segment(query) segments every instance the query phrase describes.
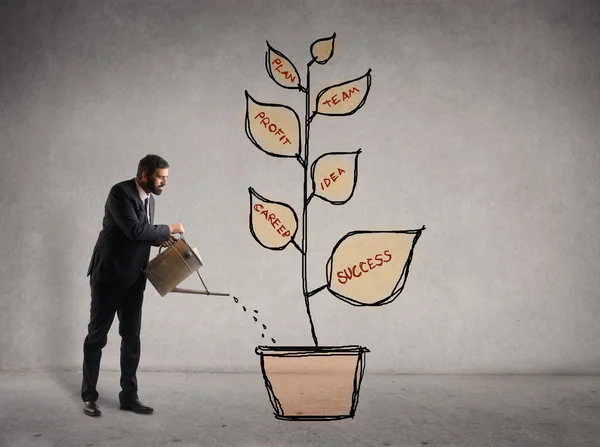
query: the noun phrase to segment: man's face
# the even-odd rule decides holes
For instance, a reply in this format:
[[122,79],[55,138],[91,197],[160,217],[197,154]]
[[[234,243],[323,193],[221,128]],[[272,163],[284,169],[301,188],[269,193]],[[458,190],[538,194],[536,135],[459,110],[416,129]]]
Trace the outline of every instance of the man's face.
[[164,187],[167,183],[168,172],[168,168],[162,168],[156,170],[149,178],[145,172],[142,175],[142,179],[146,181],[146,186],[150,192],[156,195],[160,195]]

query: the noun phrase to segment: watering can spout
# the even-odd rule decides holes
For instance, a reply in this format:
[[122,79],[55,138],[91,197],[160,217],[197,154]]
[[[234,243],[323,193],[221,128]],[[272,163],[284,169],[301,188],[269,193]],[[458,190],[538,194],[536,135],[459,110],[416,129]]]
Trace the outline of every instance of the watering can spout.
[[186,289],[177,287],[170,291],[173,293],[179,293],[200,294],[205,295],[222,296],[230,296],[230,293],[213,292],[198,290]]

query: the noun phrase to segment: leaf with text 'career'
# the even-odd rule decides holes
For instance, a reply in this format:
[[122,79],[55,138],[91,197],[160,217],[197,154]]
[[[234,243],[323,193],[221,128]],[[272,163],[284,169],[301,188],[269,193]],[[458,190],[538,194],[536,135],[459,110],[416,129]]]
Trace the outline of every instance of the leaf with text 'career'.
[[364,305],[377,306],[391,303],[402,291],[407,279],[415,245],[425,227],[417,230],[391,231],[357,231],[348,233],[336,244],[326,266],[327,287],[334,296],[350,304],[358,306]]
[[301,145],[300,134],[300,119],[296,112],[291,108],[285,105],[259,102],[254,100],[246,90],[246,113],[245,120],[246,134],[256,147],[268,154],[277,157],[296,157],[300,152]]
[[311,171],[314,195],[337,206],[346,203],[352,196],[356,187],[358,172],[358,156],[361,152],[361,149],[353,152],[333,152],[322,155],[315,160],[312,165]]
[[292,62],[282,53],[273,48],[267,41],[267,46],[268,48],[265,57],[265,61],[266,69],[269,75],[276,83],[282,87],[290,89],[301,89],[300,75]]
[[256,192],[253,188],[249,188],[250,198],[250,215],[249,224],[251,233],[257,242],[265,248],[273,250],[283,250],[294,238],[297,230],[298,222],[297,215],[292,207],[284,203],[270,200],[263,197]]
[[332,33],[334,34],[328,38],[319,39],[313,42],[310,47],[310,51],[314,61],[319,64],[323,65],[327,63],[334,53],[334,49],[336,33]]
[[316,99],[316,110],[317,114],[335,116],[350,115],[354,113],[364,105],[371,86],[371,69],[369,69],[366,74],[358,78],[328,87],[320,91]]

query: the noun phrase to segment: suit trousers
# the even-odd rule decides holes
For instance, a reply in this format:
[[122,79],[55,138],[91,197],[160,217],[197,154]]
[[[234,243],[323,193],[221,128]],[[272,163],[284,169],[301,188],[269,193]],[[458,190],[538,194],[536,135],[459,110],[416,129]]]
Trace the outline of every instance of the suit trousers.
[[96,401],[99,395],[97,388],[102,350],[107,345],[108,335],[116,314],[119,319],[119,333],[121,337],[120,356],[120,366],[121,370],[120,381],[121,391],[118,396],[120,401],[129,400],[137,398],[138,385],[136,374],[139,363],[141,347],[140,337],[143,297],[146,278],[142,275],[131,287],[118,286],[112,283],[90,280],[91,294],[90,317],[88,328],[88,332],[83,344],[83,375],[81,391],[81,397],[83,401]]

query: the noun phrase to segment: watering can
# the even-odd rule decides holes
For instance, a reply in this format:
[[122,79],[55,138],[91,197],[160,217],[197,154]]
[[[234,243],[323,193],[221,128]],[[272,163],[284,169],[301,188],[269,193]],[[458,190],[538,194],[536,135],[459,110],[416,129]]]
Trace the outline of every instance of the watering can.
[[[209,295],[229,296],[228,293],[209,292],[198,271],[203,264],[199,253],[196,247],[192,248],[188,245],[182,234],[175,244],[168,247],[165,251],[161,253],[163,246],[160,247],[158,255],[150,261],[143,272],[149,281],[162,297],[171,292],[176,293],[185,293]],[[178,288],[178,285],[195,272],[198,274],[206,290],[202,291]]]

